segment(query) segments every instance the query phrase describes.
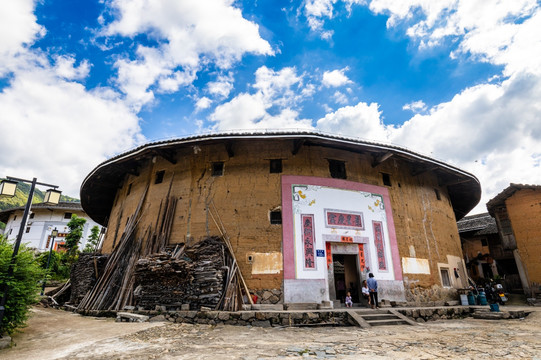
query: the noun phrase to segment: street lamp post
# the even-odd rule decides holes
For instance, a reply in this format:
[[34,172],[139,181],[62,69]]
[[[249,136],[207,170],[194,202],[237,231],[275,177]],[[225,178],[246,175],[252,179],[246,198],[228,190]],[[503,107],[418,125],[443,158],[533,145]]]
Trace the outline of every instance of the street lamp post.
[[46,266],[46,273],[45,277],[43,281],[41,294],[43,297],[46,284],[47,276],[51,258],[52,252],[54,245],[55,238],[58,234],[58,231],[55,226],[54,230],[52,230],[51,235],[51,242],[50,249]]
[[[45,202],[55,204],[59,202],[61,192],[57,190],[58,186],[54,185],[37,182],[37,178],[33,178],[32,181],[8,176],[2,183],[0,187],[0,195],[14,196],[17,182],[23,182],[31,184],[27,202],[24,211],[19,230],[14,247],[10,264],[8,270],[6,279],[10,279],[13,275],[15,262],[22,239],[23,234],[31,208],[34,192],[36,185],[41,185],[53,188],[46,191]],[[7,280],[3,287],[3,294],[0,303],[0,327],[2,324],[5,311],[5,307],[7,300],[9,286],[8,288]],[[0,332],[0,338],[2,335]]]

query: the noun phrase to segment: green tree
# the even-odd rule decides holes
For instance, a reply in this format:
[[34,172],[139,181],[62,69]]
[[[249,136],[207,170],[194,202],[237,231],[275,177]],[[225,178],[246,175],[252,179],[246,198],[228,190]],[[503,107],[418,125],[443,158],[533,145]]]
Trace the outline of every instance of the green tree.
[[0,235],[0,289],[4,289],[7,283],[8,288],[7,299],[4,316],[0,329],[0,334],[6,333],[11,334],[18,328],[25,326],[29,311],[30,306],[38,301],[39,297],[39,281],[43,278],[44,274],[32,251],[22,244],[20,248],[15,260],[13,275],[8,278],[8,269],[11,261],[13,250],[13,244],[10,243],[5,236]]
[[87,240],[87,242],[83,252],[96,252],[99,241],[99,236],[100,230],[99,226],[96,225],[91,228],[91,233]]
[[67,250],[69,256],[73,259],[75,258],[78,252],[78,246],[83,234],[83,230],[86,219],[78,217],[74,214],[73,214],[70,221],[68,222],[67,227],[69,228],[69,232],[66,236],[66,243],[65,243]]
[[[64,252],[59,252],[52,250],[51,255],[49,266],[47,273],[47,279],[56,280],[64,280],[69,278],[70,274],[70,268],[68,255]],[[47,266],[47,262],[49,255],[49,251],[41,253],[37,256],[37,260],[41,268],[45,270]]]

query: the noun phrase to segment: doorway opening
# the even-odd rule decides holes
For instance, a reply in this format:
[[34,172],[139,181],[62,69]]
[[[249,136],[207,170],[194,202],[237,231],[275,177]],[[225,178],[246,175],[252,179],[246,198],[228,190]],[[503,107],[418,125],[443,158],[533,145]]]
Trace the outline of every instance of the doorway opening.
[[334,283],[336,292],[336,300],[340,300],[341,303],[345,303],[345,299],[347,292],[351,293],[353,303],[360,303],[360,281],[358,271],[358,262],[357,255],[351,255],[333,254]]

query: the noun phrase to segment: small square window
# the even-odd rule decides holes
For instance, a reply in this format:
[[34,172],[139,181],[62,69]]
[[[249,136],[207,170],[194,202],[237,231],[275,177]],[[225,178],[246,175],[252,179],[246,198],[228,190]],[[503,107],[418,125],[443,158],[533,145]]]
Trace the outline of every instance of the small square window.
[[481,245],[484,246],[488,246],[488,242],[486,238],[482,238],[481,241]]
[[440,271],[442,281],[442,285],[445,287],[451,287],[449,275],[449,270],[445,268],[441,268]]
[[271,159],[270,162],[270,173],[282,173],[282,159]]
[[31,228],[28,226],[27,228],[26,226],[26,231],[24,232],[29,233]]
[[157,171],[155,177],[155,184],[159,184],[163,182],[165,171],[166,170],[160,170],[162,171]]
[[72,213],[68,212],[67,211],[64,215],[64,219],[71,219],[72,215]]
[[223,176],[224,164],[223,162],[213,162],[212,165],[212,176]]
[[392,186],[391,184],[390,175],[385,173],[380,174],[382,175],[382,180],[384,185],[387,186]]
[[330,174],[332,178],[345,179],[347,178],[346,173],[345,163],[344,161],[334,160],[328,159],[329,164],[329,168]]
[[35,215],[34,213],[31,213],[29,216],[30,219],[33,219]]
[[441,198],[440,193],[438,189],[434,189],[434,190],[437,200],[441,200]]
[[270,211],[270,223],[273,224],[282,224],[282,215],[281,210]]
[[17,218],[17,215],[14,215],[14,220],[13,218],[14,222]]

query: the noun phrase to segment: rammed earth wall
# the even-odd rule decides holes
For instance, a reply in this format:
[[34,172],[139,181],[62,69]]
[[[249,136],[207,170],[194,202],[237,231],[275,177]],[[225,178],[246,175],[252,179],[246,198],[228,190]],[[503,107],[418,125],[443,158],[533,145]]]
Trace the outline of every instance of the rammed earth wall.
[[[463,287],[464,271],[461,262],[462,255],[455,217],[446,186],[439,185],[437,176],[431,171],[418,173],[413,177],[411,164],[403,160],[392,158],[374,167],[372,155],[320,146],[303,146],[293,155],[290,141],[270,141],[253,139],[249,141],[237,141],[230,150],[223,143],[205,144],[195,147],[182,147],[175,152],[175,165],[161,156],[141,159],[137,174],[127,173],[113,204],[103,251],[110,252],[121,236],[128,219],[134,212],[146,187],[150,186],[138,228],[143,229],[154,225],[155,217],[171,186],[171,194],[178,199],[169,245],[197,241],[208,236],[220,235],[214,220],[222,222],[230,239],[240,268],[248,286],[253,292],[282,288],[284,276],[282,264],[282,225],[270,223],[270,211],[282,209],[281,179],[283,175],[306,176],[321,178],[330,178],[328,158],[346,163],[347,181],[387,187],[389,192],[400,259],[416,265],[405,270],[403,275],[421,287],[427,288],[435,284],[441,285],[440,268],[445,266],[451,275],[454,267],[462,274],[460,279],[450,278],[453,287]],[[272,173],[269,170],[269,159],[282,159],[282,173]],[[213,164],[217,162],[223,162],[223,175],[213,177]],[[213,219],[207,209],[215,206],[220,219]],[[164,170],[162,183],[156,183],[156,174]],[[382,173],[389,175],[390,185],[383,183]],[[277,299],[268,297],[271,303]]]

